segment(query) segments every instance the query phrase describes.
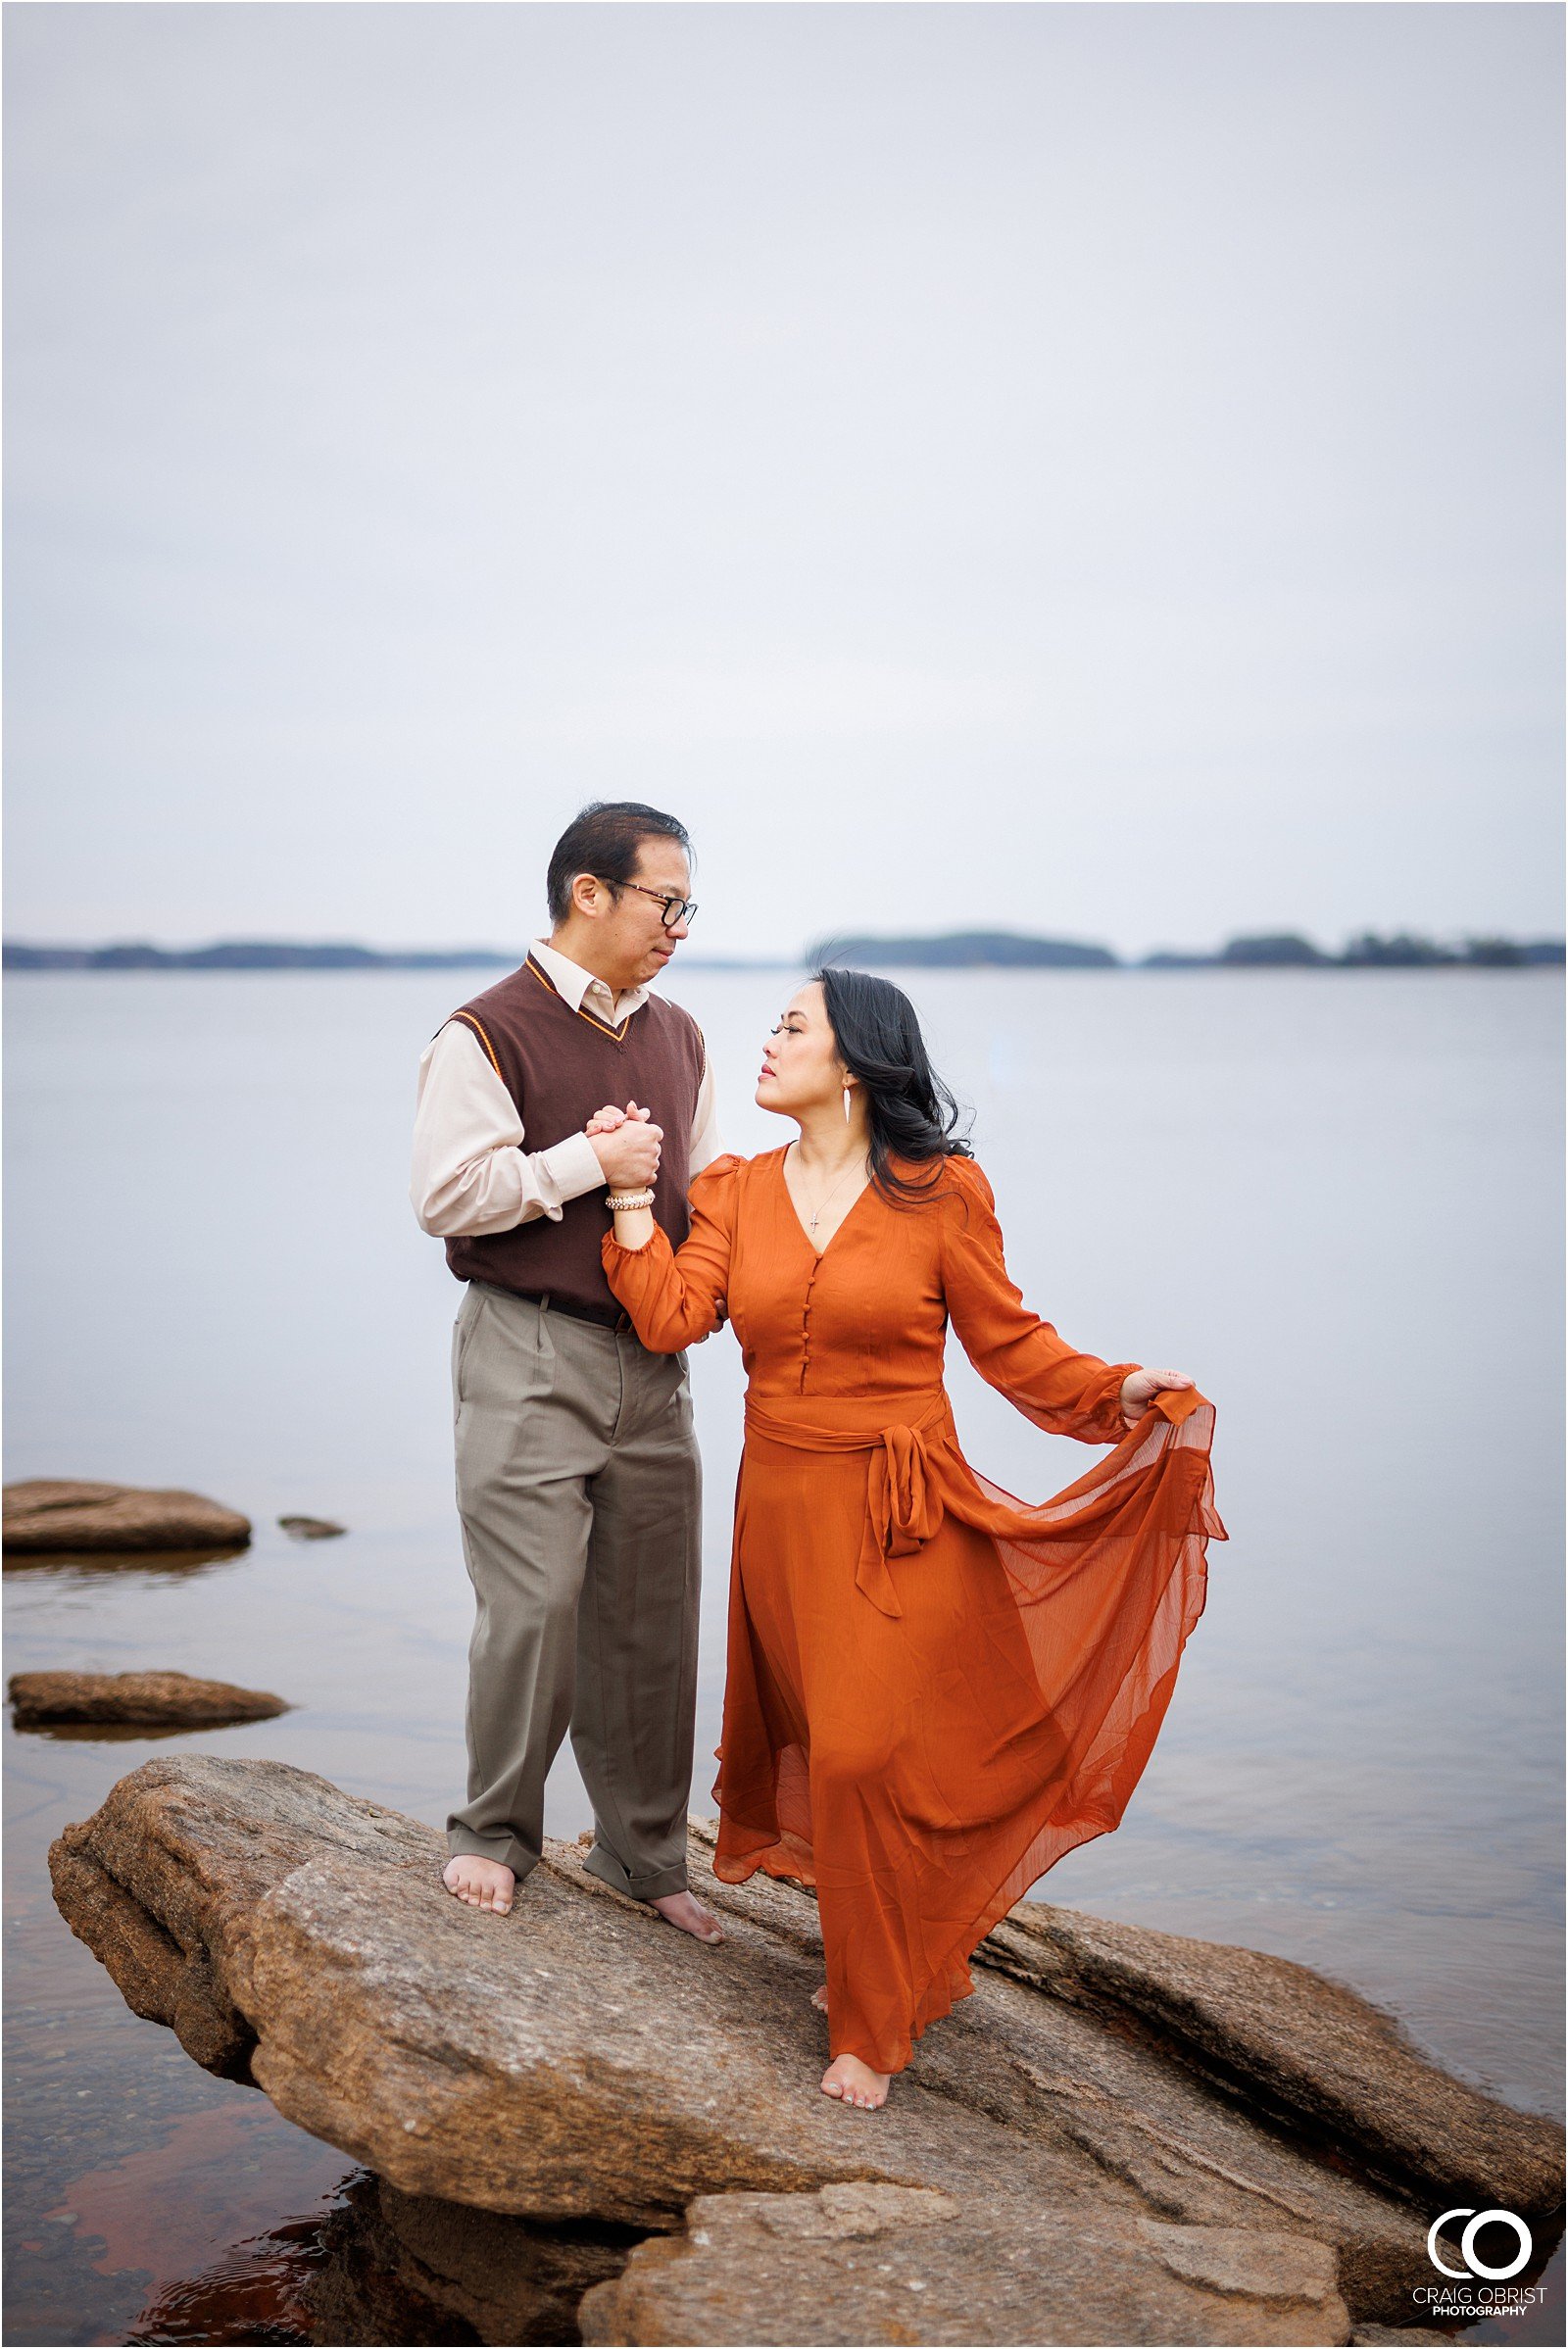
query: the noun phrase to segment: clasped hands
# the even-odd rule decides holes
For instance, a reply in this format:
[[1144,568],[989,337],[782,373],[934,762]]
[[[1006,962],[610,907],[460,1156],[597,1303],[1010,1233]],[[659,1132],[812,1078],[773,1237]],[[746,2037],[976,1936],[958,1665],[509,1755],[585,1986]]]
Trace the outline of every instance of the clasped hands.
[[662,1130],[652,1118],[649,1110],[629,1101],[624,1109],[609,1104],[594,1114],[584,1129],[611,1188],[638,1189],[654,1183],[659,1169]]

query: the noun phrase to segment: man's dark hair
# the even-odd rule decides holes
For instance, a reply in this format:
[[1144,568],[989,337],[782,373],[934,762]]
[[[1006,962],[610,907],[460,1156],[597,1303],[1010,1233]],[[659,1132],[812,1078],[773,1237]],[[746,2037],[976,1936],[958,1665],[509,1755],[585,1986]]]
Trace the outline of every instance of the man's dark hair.
[[589,872],[612,886],[615,893],[635,875],[641,842],[653,836],[671,838],[691,856],[691,844],[685,827],[675,817],[644,804],[594,802],[583,807],[558,841],[550,858],[547,877],[547,901],[552,922],[560,924],[571,911],[571,884],[576,875]]

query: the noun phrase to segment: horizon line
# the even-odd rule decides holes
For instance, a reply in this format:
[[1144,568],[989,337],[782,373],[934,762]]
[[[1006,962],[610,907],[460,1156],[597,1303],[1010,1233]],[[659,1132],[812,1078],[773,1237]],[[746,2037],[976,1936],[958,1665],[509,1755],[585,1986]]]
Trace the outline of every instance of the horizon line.
[[[767,954],[686,952],[680,961],[692,969],[797,969],[858,954],[874,962],[880,954],[924,967],[1015,967],[1097,968],[1355,965],[1547,964],[1565,959],[1561,936],[1489,931],[1350,930],[1338,951],[1324,949],[1305,931],[1280,929],[1232,933],[1218,949],[1151,948],[1140,954],[1124,954],[1098,942],[1011,929],[958,929],[919,932],[840,931],[819,936],[798,952]],[[347,969],[519,966],[529,951],[481,945],[371,947],[357,940],[252,935],[176,948],[127,936],[93,944],[6,936],[0,943],[4,967],[14,970],[307,967]]]

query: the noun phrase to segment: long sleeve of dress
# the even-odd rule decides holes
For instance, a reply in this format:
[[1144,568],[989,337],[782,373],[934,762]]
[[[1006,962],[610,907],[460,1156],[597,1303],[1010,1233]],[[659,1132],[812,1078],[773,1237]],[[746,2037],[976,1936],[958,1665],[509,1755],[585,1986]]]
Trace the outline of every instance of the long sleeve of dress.
[[692,1182],[688,1195],[692,1219],[690,1234],[678,1250],[672,1250],[666,1233],[656,1223],[651,1239],[636,1250],[620,1245],[612,1230],[602,1241],[602,1257],[610,1288],[630,1316],[641,1342],[653,1351],[674,1353],[708,1336],[717,1326],[727,1294],[736,1206],[736,1171],[743,1161],[732,1152],[712,1160]]
[[974,1162],[952,1158],[948,1168],[959,1196],[945,1204],[943,1277],[951,1322],[977,1372],[1039,1427],[1092,1444],[1117,1443],[1128,1432],[1119,1401],[1121,1385],[1140,1363],[1111,1363],[1070,1347],[1054,1327],[1029,1310],[1006,1269],[1002,1234],[989,1182]]

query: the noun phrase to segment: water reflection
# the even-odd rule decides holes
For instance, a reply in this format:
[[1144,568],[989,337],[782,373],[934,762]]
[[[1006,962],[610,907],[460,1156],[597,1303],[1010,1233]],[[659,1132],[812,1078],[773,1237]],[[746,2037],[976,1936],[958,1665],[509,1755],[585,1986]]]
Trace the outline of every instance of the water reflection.
[[62,1575],[77,1581],[116,1581],[128,1574],[142,1573],[155,1582],[178,1581],[217,1565],[226,1565],[250,1557],[251,1544],[221,1547],[159,1551],[112,1552],[99,1551],[5,1553],[3,1563],[5,1575]]
[[16,1734],[61,1743],[105,1744],[162,1743],[177,1737],[203,1735],[216,1725],[67,1722],[17,1721],[13,1724]]
[[462,2344],[495,2340],[546,2349],[578,2342],[577,2307],[584,2291],[619,2273],[641,2233],[633,2228],[578,2221],[546,2227],[519,2219],[402,2193],[364,2171],[349,2174],[310,2215],[279,2223],[182,2279],[168,2283],[150,2300],[126,2335],[132,2344],[198,2341],[213,2344],[264,2341],[349,2344]]
[[314,2339],[310,2286],[321,2262],[325,2214],[285,2223],[241,2244],[193,2277],[170,2284],[152,2299],[124,2336],[128,2344],[304,2344]]

